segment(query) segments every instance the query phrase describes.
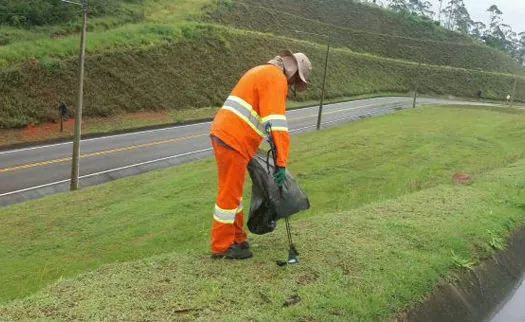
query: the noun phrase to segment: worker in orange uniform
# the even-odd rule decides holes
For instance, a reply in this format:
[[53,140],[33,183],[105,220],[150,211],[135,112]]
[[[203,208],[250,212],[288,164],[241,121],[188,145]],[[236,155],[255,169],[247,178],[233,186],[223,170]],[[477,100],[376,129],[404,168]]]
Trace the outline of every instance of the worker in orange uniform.
[[216,116],[211,126],[210,135],[218,169],[218,195],[216,201],[211,234],[211,242],[212,258],[245,259],[252,257],[244,227],[244,219],[242,197],[247,165],[264,139],[265,127],[269,122],[272,126],[272,135],[277,151],[276,171],[274,177],[276,184],[282,187],[286,174],[286,167],[289,150],[289,136],[286,115],[286,101],[289,86],[300,92],[306,90],[308,83],[308,77],[312,69],[311,63],[306,55],[285,50],[266,64],[251,69],[242,77]]

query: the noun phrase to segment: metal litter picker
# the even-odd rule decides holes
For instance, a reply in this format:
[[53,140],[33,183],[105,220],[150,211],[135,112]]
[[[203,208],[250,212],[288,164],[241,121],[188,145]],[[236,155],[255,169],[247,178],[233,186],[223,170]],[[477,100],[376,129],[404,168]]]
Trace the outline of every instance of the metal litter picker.
[[[285,217],[285,222],[289,247],[289,252],[287,261],[280,261],[282,260],[277,261],[277,265],[281,266],[285,266],[287,264],[299,264],[298,257],[299,254],[293,242],[289,217]],[[267,156],[267,164],[271,156],[273,160],[274,166],[276,165],[277,153],[275,145],[273,141],[272,134],[272,127],[269,122],[265,127],[266,135],[266,139],[270,147]],[[283,188],[279,187],[280,194],[281,198],[284,198],[283,193]]]

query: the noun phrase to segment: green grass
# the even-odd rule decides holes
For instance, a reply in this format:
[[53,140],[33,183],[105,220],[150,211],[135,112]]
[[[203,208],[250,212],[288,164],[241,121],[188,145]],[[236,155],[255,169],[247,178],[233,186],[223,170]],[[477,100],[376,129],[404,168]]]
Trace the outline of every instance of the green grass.
[[163,23],[172,23],[184,20],[200,18],[205,13],[201,10],[206,6],[209,8],[213,8],[213,0],[159,0],[154,1],[152,0],[146,0],[145,13],[147,21]]
[[[384,10],[359,4],[345,3],[339,0],[332,0],[321,8],[317,1],[305,3],[301,11],[285,2],[286,8],[290,12],[283,12],[282,7],[277,10],[274,1],[267,2],[263,8],[257,3],[238,1],[233,4],[229,1],[193,0],[159,1],[147,0],[142,4],[125,4],[115,15],[90,19],[88,27],[89,33],[87,48],[88,53],[127,48],[142,48],[156,44],[163,44],[180,38],[180,28],[192,20],[197,20],[209,13],[209,20],[236,27],[247,28],[297,38],[305,38],[293,32],[298,29],[332,34],[334,44],[346,47],[358,52],[366,52],[371,54],[405,60],[420,61],[432,65],[448,65],[465,68],[508,73],[523,72],[511,58],[493,49],[473,43],[472,39],[450,32],[438,27],[415,21],[413,17],[403,17]],[[4,46],[0,46],[0,67],[28,59],[62,58],[76,55],[78,44],[79,20],[67,24],[24,29],[5,27],[0,36],[0,43],[3,39]],[[368,20],[378,20],[378,26],[389,25],[388,30],[371,30],[369,26],[377,26]],[[341,20],[341,12],[346,12],[360,18]],[[284,26],[296,26],[292,29],[280,28],[275,31],[274,25]],[[361,20],[365,20],[364,15],[368,25],[364,27]],[[382,36],[378,33],[385,32],[389,35]],[[59,35],[59,39],[52,39],[55,35]],[[429,40],[438,42],[428,44]],[[313,17],[317,19],[308,19],[304,17]],[[395,33],[397,27],[401,28]]]
[[[143,5],[127,4],[128,10],[126,15],[90,19],[88,27],[87,52],[93,54],[103,51],[120,50],[127,48],[141,48],[174,41],[181,37],[181,28],[190,22],[187,21],[197,19],[202,13],[201,8],[210,4],[211,0],[146,0]],[[15,63],[29,59],[62,58],[78,55],[80,22],[64,25],[39,27],[26,30],[6,26],[0,35],[7,39],[8,44],[0,47],[0,66]],[[57,34],[63,35],[53,40],[51,36]]]
[[[110,116],[124,112],[149,111],[167,111],[201,107],[220,106],[239,78],[248,68],[265,62],[274,56],[279,48],[289,48],[307,53],[313,62],[314,68],[309,91],[297,97],[298,101],[318,100],[320,96],[326,48],[322,45],[254,32],[235,30],[230,28],[203,24],[185,24],[179,29],[170,24],[166,30],[152,24],[152,34],[159,35],[165,34],[167,43],[162,45],[146,45],[145,49],[117,48],[113,51],[89,56],[86,62],[85,116]],[[333,49],[331,53],[327,81],[327,99],[387,92],[408,93],[420,80],[420,92],[427,94],[445,94],[471,98],[478,90],[482,90],[484,97],[499,99],[506,96],[512,88],[513,79],[510,75],[427,65],[420,66],[416,63],[377,57],[344,49]],[[57,101],[64,101],[70,106],[74,106],[77,93],[77,58],[29,61],[20,66],[0,69],[0,128],[14,128],[54,120],[57,116]],[[525,100],[525,78],[518,78],[516,99]]]
[[[87,26],[89,32],[99,32],[111,30],[124,25],[147,23],[159,23],[163,24],[176,23],[199,18],[203,13],[201,9],[205,6],[210,6],[212,0],[145,0],[140,2],[129,2],[131,3],[119,2],[117,5],[118,10],[112,10],[110,15],[94,16],[88,16]],[[77,10],[77,19],[73,19],[66,23],[56,24],[52,24],[22,28],[3,25],[0,34],[0,41],[4,40],[3,45],[11,44],[19,42],[43,40],[55,36],[60,38],[72,34],[76,34],[77,39],[81,28],[81,18],[80,11]]]
[[[313,206],[310,211],[298,216],[298,240],[306,264],[297,272],[293,269],[276,272],[271,261],[283,255],[285,246],[282,231],[272,237],[254,239],[257,258],[253,265],[265,270],[258,278],[250,270],[250,266],[233,264],[243,285],[248,278],[274,301],[284,296],[274,288],[289,277],[291,282],[308,304],[318,307],[339,302],[337,310],[349,310],[355,314],[372,314],[358,301],[365,301],[374,308],[390,298],[394,303],[374,313],[384,316],[415,300],[453,266],[452,249],[459,258],[471,260],[489,253],[495,236],[507,236],[510,230],[523,223],[523,211],[519,209],[525,179],[522,162],[506,170],[518,173],[486,174],[490,170],[507,167],[524,156],[525,114],[517,112],[428,107],[385,116],[293,138],[289,167],[309,195]],[[172,270],[172,281],[188,281],[182,288],[198,293],[190,284],[208,289],[208,295],[198,295],[198,301],[222,294],[211,278],[197,281],[200,271],[206,276],[217,264],[204,265],[216,182],[214,160],[206,160],[116,181],[74,193],[57,195],[1,209],[2,225],[0,229],[0,265],[3,269],[0,278],[0,301],[4,302],[29,295],[60,279],[98,268],[107,263],[124,262],[167,253],[176,253],[162,260],[173,264],[158,271]],[[474,178],[474,184],[466,187],[451,186],[453,173],[466,172]],[[297,279],[315,277],[316,292],[295,284]],[[182,276],[175,272],[186,269],[192,261],[197,263],[192,274]],[[426,189],[433,189],[404,199],[381,202]],[[126,278],[128,269],[150,264],[127,264],[119,277]],[[104,276],[85,291],[96,292],[96,286],[110,276]],[[190,298],[177,299],[174,305],[184,307]],[[373,289],[384,295],[362,296]],[[221,270],[217,280],[225,279],[226,270]],[[409,268],[402,264],[409,259],[414,261]],[[64,289],[82,292],[69,284]],[[217,311],[212,307],[205,307],[203,312]],[[272,276],[276,278],[272,283],[265,280]],[[342,274],[347,268],[351,272],[349,276]],[[156,288],[150,285],[145,295]],[[325,262],[329,257],[339,263]],[[111,272],[115,268],[107,267],[103,271]],[[368,208],[349,211],[370,204]],[[37,310],[45,301],[32,307]],[[85,310],[96,305],[91,301]],[[270,255],[275,248],[279,254]]]
[[[489,234],[484,233],[484,226],[497,227],[502,236],[507,236],[512,228],[523,223],[525,219],[523,210],[501,204],[487,190],[500,188],[482,179],[472,187],[442,186],[396,200],[376,204],[358,210],[319,215],[307,220],[297,220],[294,224],[297,244],[301,251],[301,264],[279,269],[273,261],[286,255],[285,237],[282,227],[273,235],[255,238],[252,242],[256,257],[247,263],[213,262],[201,253],[176,252],[136,262],[108,265],[74,279],[67,279],[34,297],[0,307],[0,313],[11,319],[35,319],[42,318],[63,320],[92,319],[141,320],[145,319],[210,320],[232,321],[245,320],[271,321],[308,320],[337,321],[388,320],[402,309],[416,303],[452,270],[468,269],[478,255],[488,255]],[[524,162],[499,174],[514,175],[520,178],[496,181],[506,188],[500,191],[513,194],[507,200],[523,200],[523,196],[516,197],[513,182],[524,183]],[[302,301],[292,307],[284,307],[285,300],[298,295]]]
[[[49,25],[26,28],[18,28],[10,26],[2,26],[0,33],[0,40],[4,46],[11,45],[23,42],[31,42],[55,38],[59,39],[73,34],[78,39],[81,29],[81,15],[78,11],[78,20],[63,24],[55,25]],[[123,25],[135,23],[144,22],[144,18],[143,11],[134,5],[133,9],[129,8],[124,14],[117,16],[96,17],[88,16],[87,29],[89,33],[100,32],[114,29]]]
[[[216,9],[211,12],[207,18],[210,21],[239,28],[268,32],[293,38],[306,39],[320,43],[325,42],[324,38],[298,34],[296,30],[330,35],[332,45],[336,47],[345,47],[357,52],[369,53],[378,56],[420,62],[431,65],[449,66],[488,71],[525,74],[524,70],[507,54],[474,41],[473,39],[456,34],[452,35],[438,27],[425,36],[420,35],[426,29],[416,23],[412,31],[396,30],[403,22],[389,20],[390,14],[383,10],[347,1],[323,1],[322,8],[319,8],[320,1],[307,1],[301,6],[293,5],[294,1],[278,1],[270,0],[263,3],[252,1],[237,1],[232,4],[228,1],[220,1]],[[289,10],[283,10],[283,6],[290,6]],[[366,28],[361,25],[364,20],[367,24]],[[342,13],[346,19],[338,19]],[[374,23],[370,19],[379,20]],[[329,12],[329,16],[322,16]],[[404,22],[410,21],[408,17]],[[386,25],[393,28],[385,28]],[[317,15],[317,19],[312,19]]]
[[397,36],[440,41],[444,41],[466,43],[471,43],[472,39],[462,34],[450,31],[438,26],[431,21],[425,20],[415,16],[407,16],[374,6],[352,1],[338,0],[298,0],[294,1],[286,0],[268,0],[264,1],[252,0],[228,1],[230,0],[218,0],[220,2],[232,5],[236,3],[244,3],[256,6],[263,6],[271,10],[284,12],[318,21],[352,29],[367,31],[371,33],[380,33]]
[[[282,224],[276,233],[251,239],[256,258],[246,262],[210,261],[206,255],[211,203],[213,198],[214,166],[210,160],[122,180],[68,195],[65,209],[54,210],[54,204],[61,196],[7,208],[1,242],[4,259],[8,256],[6,276],[17,279],[16,285],[35,289],[43,286],[51,274],[55,279],[98,267],[101,263],[150,257],[144,260],[108,265],[75,278],[63,280],[35,296],[0,307],[0,314],[9,319],[114,319],[118,320],[169,319],[240,320],[388,320],[403,309],[415,304],[455,270],[470,269],[482,258],[490,255],[514,229],[525,224],[525,161],[512,162],[524,152],[518,141],[525,135],[524,115],[477,110],[427,108],[422,111],[410,111],[302,136],[294,140],[292,169],[310,194],[313,207],[309,214],[299,215],[293,223],[296,243],[301,251],[300,265],[278,268],[273,262],[287,254]],[[473,174],[474,182],[461,186],[452,184],[450,176],[458,169]],[[409,173],[428,183],[423,191],[412,185]],[[287,299],[300,296],[300,303],[287,307],[283,305]],[[324,143],[335,139],[336,149],[325,150]],[[381,183],[373,192],[367,188],[370,181]],[[314,157],[305,153],[306,148],[319,151]],[[333,191],[329,198],[320,189]],[[394,165],[400,168],[400,172],[389,171]],[[35,264],[33,273],[27,264]],[[363,207],[357,205],[374,201]]]
[[[239,2],[200,0],[145,0],[143,5],[129,2],[119,14],[91,19],[87,47],[84,114],[88,117],[108,117],[140,111],[160,111],[167,112],[221,105],[242,73],[252,66],[266,62],[284,47],[307,53],[314,63],[310,91],[298,97],[298,101],[318,101],[321,93],[322,74],[325,58],[325,47],[321,40],[311,39],[307,41],[281,36],[299,37],[282,28],[274,31],[270,20],[264,19],[265,14],[277,19],[277,25],[294,26],[304,29],[335,26],[333,39],[336,46],[331,52],[327,88],[327,99],[334,99],[387,92],[408,93],[419,83],[420,92],[429,95],[452,95],[460,97],[472,97],[481,89],[485,97],[500,100],[512,90],[513,78],[510,74],[464,69],[474,67],[459,58],[455,63],[437,62],[428,54],[427,64],[419,65],[410,60],[416,55],[406,55],[406,45],[429,49],[420,40],[408,39],[407,35],[449,43],[460,41],[470,47],[472,40],[411,18],[402,17],[386,11],[341,0],[329,0],[324,7],[320,1],[301,1],[301,6],[291,6],[289,1],[282,1],[284,8],[276,8],[276,1],[264,1],[269,10],[251,10],[258,13],[251,19],[240,10],[246,7]],[[15,41],[5,46],[0,46],[0,129],[22,128],[28,125],[51,122],[57,119],[57,103],[64,100],[70,107],[76,104],[78,76],[78,21],[67,25],[56,25],[23,30],[6,29]],[[348,31],[368,29],[366,36],[388,31],[395,44],[402,43],[390,58],[375,56],[394,52],[394,46],[389,44],[382,47],[383,52],[364,46],[359,37],[350,37],[360,44],[348,44]],[[468,62],[500,63],[506,65],[506,60],[496,55],[481,59],[477,56],[466,54]],[[356,15],[378,23],[371,29],[362,27],[364,22],[346,18],[340,12],[349,12],[352,17]],[[519,76],[516,99],[525,100],[525,79]],[[113,129],[105,127],[101,131],[110,131],[132,126],[130,121],[123,125],[116,124]],[[231,25],[223,26],[197,22],[203,19]],[[440,57],[450,57],[431,47],[430,52]],[[431,63],[459,66],[466,68],[436,66]],[[235,29],[230,26],[255,29],[251,31]],[[511,70],[503,67],[486,69],[506,71]],[[65,35],[61,38],[49,39],[53,34]],[[274,32],[278,35],[257,32],[261,30]],[[255,1],[246,1],[251,6]],[[279,14],[283,10],[290,13]]]
[[[145,23],[141,24],[132,24],[118,27],[114,29],[106,31],[92,32],[88,34],[86,49],[87,53],[90,54],[106,50],[122,50],[128,48],[137,48],[145,47],[157,44],[170,42],[180,38],[181,34],[180,28],[181,24],[160,24]],[[37,60],[47,58],[62,58],[74,56],[78,53],[79,41],[78,35],[71,35],[58,39],[50,39],[46,38],[21,42],[17,42],[6,46],[0,47],[0,56],[7,64],[13,62],[21,61],[32,58]]]
[[[72,23],[81,19],[81,10],[79,6],[75,6],[59,1],[35,0],[3,0],[0,6],[0,25],[5,26],[14,26],[21,29],[25,28],[29,29],[36,26],[45,26]],[[110,2],[103,0],[91,0],[88,4],[89,13],[91,17],[115,16],[119,16],[125,13],[131,6],[142,2],[142,0],[115,0]]]

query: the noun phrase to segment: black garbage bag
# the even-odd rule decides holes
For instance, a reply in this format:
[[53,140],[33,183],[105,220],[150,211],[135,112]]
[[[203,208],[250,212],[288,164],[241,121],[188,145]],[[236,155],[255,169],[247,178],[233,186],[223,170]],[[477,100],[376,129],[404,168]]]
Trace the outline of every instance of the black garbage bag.
[[249,162],[248,169],[252,182],[252,193],[248,223],[249,232],[260,235],[272,232],[276,227],[277,220],[288,217],[296,213],[310,208],[310,203],[308,197],[301,189],[291,174],[287,171],[285,180],[282,191],[276,185],[273,178],[274,169],[275,169],[273,160],[267,157],[265,151],[259,150],[255,156]]

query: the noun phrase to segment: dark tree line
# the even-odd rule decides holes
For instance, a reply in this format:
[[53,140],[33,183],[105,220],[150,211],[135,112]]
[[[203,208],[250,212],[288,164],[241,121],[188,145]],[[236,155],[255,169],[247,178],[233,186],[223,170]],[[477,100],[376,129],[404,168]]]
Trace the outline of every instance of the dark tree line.
[[489,46],[506,52],[516,59],[521,65],[525,65],[525,32],[514,32],[511,27],[503,22],[503,12],[495,5],[490,6],[487,10],[490,14],[490,20],[489,25],[479,21],[474,21],[464,3],[463,0],[439,0],[439,8],[437,13],[432,10],[432,3],[424,0],[388,0],[387,4],[390,9],[397,12],[411,14],[437,20],[441,25],[450,30],[471,36],[483,42]]

